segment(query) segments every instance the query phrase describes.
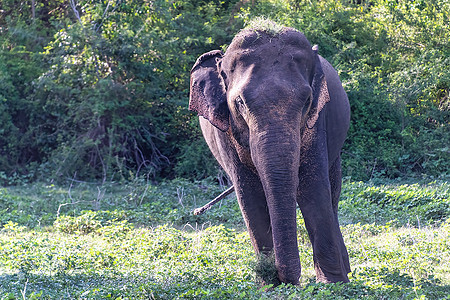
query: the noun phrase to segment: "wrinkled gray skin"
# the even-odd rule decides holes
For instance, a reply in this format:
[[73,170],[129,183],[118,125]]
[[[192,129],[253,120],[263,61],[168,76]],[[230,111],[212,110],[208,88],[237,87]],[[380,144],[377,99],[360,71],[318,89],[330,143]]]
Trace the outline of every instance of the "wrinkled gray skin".
[[241,31],[232,41],[225,54],[218,50],[206,53],[199,57],[191,72],[190,108],[200,115],[200,123],[205,139],[216,159],[229,176],[235,188],[240,207],[256,253],[268,255],[274,252],[279,281],[298,285],[301,271],[297,241],[296,220],[296,203],[300,207],[313,249],[314,265],[318,282],[348,282],[347,274],[350,270],[348,255],[339,227],[337,213],[341,184],[341,172],[340,153],[349,125],[350,110],[348,100],[337,73],[329,63],[317,54],[303,34],[291,28],[285,28],[278,34],[269,34],[263,31],[248,29]]

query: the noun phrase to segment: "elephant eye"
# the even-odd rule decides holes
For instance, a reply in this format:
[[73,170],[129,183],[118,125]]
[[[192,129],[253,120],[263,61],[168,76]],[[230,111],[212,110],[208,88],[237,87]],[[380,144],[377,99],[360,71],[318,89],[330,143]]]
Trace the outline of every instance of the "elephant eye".
[[246,113],[246,106],[244,101],[239,95],[235,100],[237,110],[243,115]]

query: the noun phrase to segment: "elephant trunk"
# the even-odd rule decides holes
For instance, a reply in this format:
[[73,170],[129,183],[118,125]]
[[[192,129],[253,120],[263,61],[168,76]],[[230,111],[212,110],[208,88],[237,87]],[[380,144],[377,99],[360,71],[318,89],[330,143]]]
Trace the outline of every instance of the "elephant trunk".
[[281,281],[287,283],[298,284],[301,271],[298,249],[296,223],[296,198],[299,181],[298,176],[300,153],[300,140],[299,133],[289,129],[284,129],[276,131],[260,131],[252,136],[251,140],[252,158],[261,180],[267,200],[271,222],[272,232],[274,244],[275,260],[276,267],[278,271],[278,276]]

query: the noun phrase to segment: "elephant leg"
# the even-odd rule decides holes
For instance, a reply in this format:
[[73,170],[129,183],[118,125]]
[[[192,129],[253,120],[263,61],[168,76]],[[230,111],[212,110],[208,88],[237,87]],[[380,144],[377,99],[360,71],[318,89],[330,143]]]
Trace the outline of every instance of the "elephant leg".
[[[332,201],[334,217],[335,217],[337,224],[338,222],[338,204],[341,191],[342,182],[341,167],[341,161],[340,156],[334,161],[331,167],[329,172],[331,192]],[[341,239],[341,250],[343,262],[347,273],[351,272],[348,254],[347,249],[342,238]],[[342,234],[339,235],[342,236]],[[339,230],[340,232],[340,227]]]
[[273,247],[272,229],[271,229],[269,212],[263,188],[258,176],[246,167],[242,165],[237,167],[236,174],[233,179],[233,182],[241,211],[247,227],[254,249],[257,254],[264,254],[268,255],[272,253]]
[[227,135],[227,134],[218,130],[209,123],[209,121],[201,117],[200,124],[205,139],[211,151],[219,163],[231,179],[233,183],[240,207],[243,216],[251,238],[252,244],[257,254],[261,253],[266,254],[272,252],[273,248],[272,230],[270,224],[270,218],[266,200],[262,185],[258,176],[245,165],[241,161],[235,147]]
[[258,176],[245,167],[238,167],[237,173],[239,180],[233,180],[233,182],[241,211],[249,233],[253,247],[258,257],[258,263],[255,269],[256,275],[260,278],[262,287],[268,284],[278,285],[281,284],[275,266],[273,254],[274,249],[272,231],[270,220],[269,212],[264,191]]
[[332,199],[327,163],[327,159],[316,152],[310,155],[311,160],[300,167],[298,197],[297,201],[299,205],[305,221],[305,225],[308,232],[313,249],[313,256],[317,282],[348,282],[346,263],[343,258],[346,254],[343,253],[343,241],[338,222],[335,216]]
[[339,198],[341,191],[341,184],[342,186],[341,177],[341,166],[340,157],[335,160],[335,161],[331,166],[329,173],[331,192],[333,211],[336,217],[337,217],[338,206]]

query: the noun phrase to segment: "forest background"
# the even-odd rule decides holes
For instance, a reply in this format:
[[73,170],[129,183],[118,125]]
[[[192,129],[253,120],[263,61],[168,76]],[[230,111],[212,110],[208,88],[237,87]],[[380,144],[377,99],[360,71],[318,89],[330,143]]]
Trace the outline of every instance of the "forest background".
[[[450,128],[449,123],[450,99],[450,0],[118,0],[0,0],[0,299],[330,299],[447,299],[450,285]],[[261,275],[274,274],[273,266],[255,256],[236,200],[231,195],[202,216],[193,216],[192,211],[222,192],[226,181],[203,140],[195,114],[188,111],[190,69],[200,54],[215,49],[225,50],[236,33],[258,16],[301,30],[338,71],[349,97],[352,113],[350,130],[342,153],[344,177],[340,202],[339,219],[352,266],[349,284],[316,284],[312,250],[301,213],[297,212],[297,230],[302,271],[301,286],[282,285],[276,288],[261,287]]]
[[69,178],[79,180],[121,181],[146,176],[158,181],[180,177],[192,179],[222,176],[201,135],[196,116],[188,111],[189,77],[190,69],[199,55],[213,49],[225,49],[235,34],[253,18],[263,16],[286,26],[297,28],[305,34],[312,44],[318,44],[320,53],[337,69],[350,100],[352,113],[351,125],[343,153],[344,175],[352,180],[367,180],[376,178],[445,177],[449,175],[450,165],[449,95],[450,89],[450,5],[448,0],[373,0],[369,1],[323,0],[256,0],[252,1],[188,0],[103,0],[1,0],[0,5],[0,181],[3,185],[38,180],[60,181]]

